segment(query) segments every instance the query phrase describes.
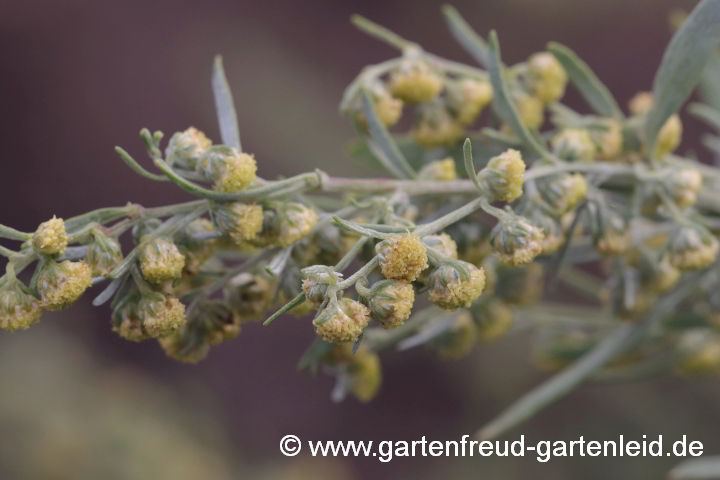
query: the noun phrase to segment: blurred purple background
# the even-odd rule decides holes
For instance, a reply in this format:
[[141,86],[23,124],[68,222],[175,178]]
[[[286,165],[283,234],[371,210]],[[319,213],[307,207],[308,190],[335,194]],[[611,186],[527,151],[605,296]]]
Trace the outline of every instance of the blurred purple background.
[[[119,144],[138,159],[145,159],[138,132],[143,126],[170,134],[193,125],[218,139],[209,79],[213,55],[222,53],[237,107],[244,150],[255,153],[263,178],[294,174],[317,167],[332,174],[369,175],[343,154],[353,129],[336,112],[342,91],[364,65],[395,56],[395,51],[355,30],[348,21],[352,13],[362,14],[450,59],[472,62],[448,34],[436,1],[317,1],[244,0],[168,1],[6,0],[0,3],[0,179],[0,222],[28,232],[53,215],[69,217],[97,207],[120,205],[130,201],[152,206],[187,200],[188,196],[169,184],[152,184],[132,173],[115,155],[112,148]],[[416,440],[424,435],[433,440],[456,440],[474,430],[544,377],[529,364],[527,336],[517,335],[480,348],[461,361],[440,362],[430,353],[421,350],[383,356],[384,386],[376,401],[364,406],[351,399],[337,406],[329,400],[331,381],[295,371],[297,360],[313,337],[310,321],[284,317],[271,328],[248,324],[239,338],[215,348],[207,360],[193,367],[168,360],[154,342],[133,344],[110,332],[108,308],[93,309],[87,297],[68,312],[48,313],[34,329],[12,335],[0,332],[0,350],[20,340],[25,347],[2,366],[21,389],[25,381],[12,368],[36,355],[67,354],[87,349],[100,379],[121,367],[168,389],[170,398],[193,416],[200,410],[213,418],[225,448],[221,461],[260,479],[269,465],[281,469],[291,461],[278,453],[280,437],[292,433],[305,440]],[[637,0],[504,0],[453,3],[481,34],[497,28],[506,63],[521,61],[553,39],[568,45],[584,58],[624,105],[635,92],[648,89],[670,35],[666,14],[673,8],[691,9],[695,1]],[[510,434],[510,440],[524,433],[529,441],[584,438],[597,440],[662,435],[673,438],[686,434],[704,443],[709,453],[720,453],[718,379],[664,378],[639,384],[585,387]],[[374,459],[349,460],[327,478],[477,478],[662,478],[677,458],[556,458],[542,465],[533,458],[425,458],[396,459],[386,465]],[[322,461],[298,458],[275,478],[300,478]],[[697,125],[685,118],[685,145],[695,145],[699,136]],[[47,352],[46,346],[54,337],[65,347]],[[570,105],[583,109],[575,92],[569,92]],[[22,417],[15,417],[15,427],[22,428]],[[144,478],[127,473],[116,478]],[[0,473],[13,467],[0,464]]]

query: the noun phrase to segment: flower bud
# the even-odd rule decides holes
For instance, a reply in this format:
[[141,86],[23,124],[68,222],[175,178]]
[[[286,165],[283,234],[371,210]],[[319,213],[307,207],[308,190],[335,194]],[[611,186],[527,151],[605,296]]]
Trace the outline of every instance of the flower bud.
[[496,279],[495,284],[495,294],[498,298],[507,303],[513,305],[528,305],[536,302],[542,297],[544,286],[544,267],[538,263],[531,263],[527,265],[519,267],[512,267],[502,264],[496,265],[495,272]]
[[662,158],[676,149],[680,143],[682,138],[683,128],[680,118],[677,114],[673,114],[661,128],[657,135],[654,154],[656,158]]
[[458,255],[457,250],[457,245],[453,239],[446,233],[441,233],[439,234],[428,235],[422,238],[425,245],[434,249],[446,256],[453,259],[457,259]]
[[457,174],[455,162],[451,157],[449,157],[443,160],[436,160],[429,163],[422,167],[418,174],[418,179],[423,180],[448,181],[454,180],[457,178]]
[[375,353],[363,348],[361,348],[353,357],[348,367],[348,373],[350,376],[350,391],[358,400],[364,403],[368,402],[376,396],[382,383],[382,374],[379,356]]
[[[317,334],[326,341],[333,343],[355,342],[368,324],[370,320],[371,309],[354,300],[345,298],[338,300],[337,305],[330,305],[325,309],[332,309],[328,311],[323,310],[313,322]],[[326,316],[328,319],[321,323],[317,318]]]
[[289,202],[276,210],[266,209],[264,213],[263,229],[257,235],[252,244],[259,246],[269,246],[273,245],[283,247],[288,247],[309,234],[317,222],[317,214],[311,209],[302,204],[294,202]]
[[451,310],[463,307],[468,307],[481,295],[485,285],[485,274],[483,268],[479,269],[470,263],[460,262],[466,268],[467,272],[462,271],[451,264],[442,264],[431,273],[429,283],[430,287],[429,300],[444,309]]
[[112,318],[112,330],[120,336],[130,341],[139,342],[150,338],[138,314],[138,303],[140,299],[140,293],[136,290],[128,295],[128,297],[122,300],[113,311]]
[[194,220],[184,229],[176,235],[176,244],[185,261],[184,271],[192,275],[196,274],[202,265],[212,257],[215,247],[215,239],[205,239],[203,240],[194,238],[194,234],[213,232],[214,228],[210,220],[203,218],[199,218]]
[[670,195],[678,208],[683,209],[692,205],[696,202],[697,196],[702,187],[703,179],[699,171],[693,168],[681,168],[675,170],[667,176],[664,183]]
[[495,255],[503,262],[509,265],[514,266],[522,265],[530,262],[538,255],[542,252],[542,244],[544,236],[541,230],[520,217],[514,217],[510,219],[502,219],[493,229],[491,233],[490,240]]
[[521,122],[528,128],[532,130],[540,128],[544,122],[544,110],[542,101],[536,97],[532,96],[521,90],[514,90],[511,94],[512,100]]
[[262,207],[259,205],[247,204],[239,202],[231,202],[233,203],[219,204],[213,211],[213,221],[216,228],[221,232],[228,234],[234,245],[243,245],[244,243],[255,239],[258,233],[262,232],[264,217]]
[[463,138],[465,131],[463,127],[458,121],[453,118],[443,102],[438,99],[418,107],[414,120],[411,135],[416,143],[426,148],[431,148],[444,146],[449,147],[454,145]]
[[207,138],[204,133],[193,127],[191,127],[183,132],[176,132],[171,138],[165,151],[167,162],[171,165],[179,163],[191,169],[195,168],[198,163],[212,145],[212,141]]
[[487,302],[478,302],[478,305],[473,305],[470,310],[474,322],[477,328],[478,337],[482,340],[487,341],[492,341],[504,335],[511,328],[513,321],[513,316],[512,309],[503,302],[497,299],[492,299]]
[[230,305],[235,313],[239,315],[242,320],[245,321],[261,318],[270,307],[274,292],[273,285],[267,280],[260,275],[243,272],[232,279],[227,286],[228,300]]
[[529,217],[533,224],[540,228],[543,234],[543,238],[541,243],[542,247],[542,255],[549,255],[555,252],[565,244],[566,238],[561,226],[556,220],[548,215],[539,208],[534,208]]
[[616,160],[621,154],[623,149],[624,139],[621,125],[617,120],[610,118],[599,118],[594,120],[603,128],[594,128],[590,130],[590,134],[597,146],[597,159],[608,161]]
[[514,201],[522,195],[523,191],[525,164],[518,150],[509,149],[501,155],[490,158],[486,168],[481,173],[482,180],[490,192],[494,200],[500,200],[510,202]]
[[197,333],[187,328],[187,326],[181,328],[172,335],[158,339],[159,344],[168,356],[176,360],[188,363],[197,363],[206,358],[210,350],[210,346],[202,337],[198,337]]
[[604,255],[611,256],[623,253],[631,247],[632,241],[631,233],[624,219],[614,212],[608,212],[603,221],[595,237],[595,248]]
[[552,210],[555,215],[559,217],[573,209],[580,201],[584,199],[588,191],[588,184],[586,178],[578,173],[573,174],[561,174],[553,176],[538,182],[539,191],[542,198]]
[[649,291],[653,293],[664,293],[672,289],[677,283],[681,277],[681,273],[678,269],[671,265],[667,258],[664,258],[655,264],[647,271],[643,277],[643,286]]
[[141,244],[139,253],[140,267],[143,275],[145,279],[152,283],[158,284],[168,280],[180,278],[185,264],[185,258],[174,243],[162,238],[155,238],[144,244]]
[[185,312],[185,306],[176,298],[170,295],[153,294],[144,294],[138,304],[137,311],[137,317],[142,323],[146,332],[150,337],[157,338],[165,337],[173,333],[186,323]]
[[68,235],[64,225],[64,221],[53,216],[51,220],[41,223],[32,237],[32,243],[35,250],[40,254],[51,255],[63,253],[66,249],[68,245]]
[[8,278],[0,288],[0,328],[9,331],[24,330],[39,320],[43,312],[43,308],[40,301],[18,280]]
[[234,148],[223,145],[217,145],[209,148],[197,166],[198,171],[203,174],[206,179],[213,182],[213,189],[222,192],[235,192],[243,190],[256,180],[257,165],[253,156],[240,152]]
[[717,239],[705,228],[699,225],[678,228],[671,236],[668,241],[667,249],[671,265],[682,271],[703,269],[714,263],[717,257],[719,246]]
[[215,345],[234,338],[238,336],[241,330],[242,318],[236,313],[232,309],[229,305],[224,302],[216,300],[204,300],[202,303],[192,310],[192,317],[187,321],[193,325],[197,335],[204,332],[204,341],[210,345]]
[[426,246],[419,237],[410,233],[400,235],[395,235],[377,244],[376,248],[376,252],[380,259],[380,265],[382,273],[386,278],[391,279],[404,280],[410,282],[414,281],[420,274],[424,270],[428,267],[428,259]]
[[472,319],[471,315],[467,310],[463,310],[455,315],[453,322],[449,329],[433,341],[432,345],[436,350],[441,358],[446,359],[455,359],[465,356],[470,353],[477,341],[477,329]]
[[688,354],[676,365],[676,369],[679,373],[686,374],[697,374],[717,372],[720,368],[720,338],[716,335],[711,336],[710,339],[704,339],[708,335],[704,332],[700,331],[692,331],[687,334],[697,338],[692,338],[693,342],[701,343],[701,337],[703,340],[701,345]]
[[393,96],[409,104],[415,104],[424,103],[434,98],[443,90],[444,84],[443,78],[430,69],[429,65],[421,61],[407,60],[402,63],[396,69],[391,72],[389,83],[390,90]]
[[561,131],[552,138],[551,143],[553,150],[557,156],[565,160],[583,162],[589,162],[595,159],[597,149],[596,145],[587,129],[568,128]]
[[[379,121],[386,127],[390,127],[396,124],[402,116],[403,106],[403,101],[398,98],[394,98],[388,91],[382,83],[378,82],[372,84],[368,91],[370,97],[373,103],[375,113]],[[365,130],[369,128],[365,117],[362,103],[359,98],[354,112],[356,123]]]
[[551,103],[560,99],[564,94],[568,78],[566,71],[557,59],[550,52],[539,52],[532,55],[528,61],[528,84],[536,96],[545,103]]
[[450,108],[458,122],[463,125],[469,125],[473,123],[484,107],[490,103],[492,99],[492,88],[490,83],[486,81],[481,81],[469,78],[465,78],[450,85],[447,90],[448,96],[448,103]]
[[370,307],[373,317],[379,320],[382,324],[383,328],[390,329],[403,325],[405,321],[410,317],[411,311],[415,298],[415,292],[412,285],[404,281],[386,280],[375,283],[370,291],[369,295],[366,299],[367,305]]
[[488,241],[490,230],[479,222],[472,219],[464,219],[448,227],[447,230],[457,246],[458,258],[469,263],[479,266],[487,256],[491,254],[492,249]]
[[628,102],[628,108],[631,114],[636,115],[643,115],[647,114],[652,107],[653,103],[653,98],[652,93],[648,92],[639,92]]
[[105,235],[98,231],[93,233],[94,241],[89,245],[85,260],[90,267],[93,277],[109,275],[123,260],[123,253],[120,243],[114,238]]
[[78,262],[64,261],[60,263],[49,261],[42,266],[37,278],[37,289],[41,299],[41,306],[48,310],[59,310],[69,307],[79,299],[87,288],[92,285],[92,276],[90,267],[83,261]]

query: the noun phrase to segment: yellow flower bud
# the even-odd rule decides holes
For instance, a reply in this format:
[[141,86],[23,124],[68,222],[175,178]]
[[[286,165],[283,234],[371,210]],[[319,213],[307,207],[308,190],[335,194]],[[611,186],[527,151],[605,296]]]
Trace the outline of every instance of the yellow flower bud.
[[699,227],[685,227],[678,230],[672,235],[668,241],[668,252],[671,265],[682,271],[703,269],[715,262],[720,246],[716,238],[707,230],[698,226]]
[[485,274],[482,268],[479,269],[471,264],[464,264],[468,271],[468,277],[464,277],[462,272],[450,264],[443,264],[433,271],[429,278],[430,290],[429,297],[430,301],[444,309],[453,310],[462,307],[468,307],[481,295],[485,285]]
[[682,274],[678,269],[671,265],[667,259],[662,259],[655,267],[649,276],[644,281],[643,286],[653,293],[664,293],[672,289],[678,282]]
[[528,61],[528,82],[535,95],[546,104],[554,102],[560,99],[564,95],[565,89],[568,79],[567,73],[558,60],[550,52],[540,52],[532,55]]
[[176,360],[188,363],[197,363],[207,357],[210,349],[210,345],[204,341],[198,342],[192,341],[188,336],[184,327],[172,334],[173,335],[158,339],[159,344],[168,356]]
[[511,267],[504,264],[497,264],[495,270],[496,277],[495,286],[495,294],[498,298],[507,303],[513,305],[528,305],[536,302],[542,297],[544,288],[544,269],[542,265],[536,262],[519,267]]
[[432,148],[444,146],[449,147],[454,145],[465,136],[465,128],[456,120],[451,115],[442,101],[436,100],[419,107],[411,132],[411,135],[415,142],[426,148]]
[[183,132],[177,132],[171,138],[165,151],[168,164],[172,165],[176,163],[180,163],[190,168],[195,168],[198,163],[212,145],[212,141],[207,138],[203,132],[191,127]]
[[436,160],[429,163],[422,167],[418,174],[418,178],[421,180],[449,181],[457,179],[457,172],[455,162],[452,158],[449,157],[443,160]]
[[680,373],[685,374],[700,374],[704,373],[715,372],[720,369],[720,339],[713,337],[713,338],[681,360],[676,366],[676,370]]
[[208,180],[213,182],[213,189],[222,192],[234,192],[243,190],[256,180],[257,165],[253,156],[248,154],[242,153],[234,148],[222,145],[218,145],[210,148],[203,157],[197,167],[199,172],[203,174]]
[[149,337],[160,338],[165,337],[173,333],[186,323],[185,312],[185,306],[176,298],[170,295],[155,294],[157,295],[144,295],[138,304],[137,315]]
[[264,215],[263,230],[259,232],[252,243],[258,246],[269,246],[274,245],[282,247],[286,247],[295,243],[309,234],[317,222],[317,215],[313,210],[299,203],[291,202],[276,210],[265,210]]
[[355,355],[348,367],[348,373],[351,379],[350,390],[357,399],[362,402],[368,402],[376,396],[382,383],[382,372],[379,357],[376,353],[361,349]]
[[235,313],[239,315],[242,321],[246,321],[261,318],[270,307],[274,293],[274,289],[270,282],[260,275],[256,275],[245,272],[234,277],[229,283],[227,287],[229,303]]
[[604,222],[604,229],[601,233],[595,240],[595,247],[598,251],[607,256],[614,256],[625,252],[631,247],[632,241],[631,233],[622,217],[612,213]]
[[213,223],[209,220],[204,218],[199,218],[194,220],[183,230],[176,236],[177,240],[176,244],[178,249],[185,259],[184,272],[191,274],[196,274],[202,265],[211,258],[215,249],[215,239],[200,240],[193,238],[194,234],[210,232],[214,231]]
[[437,351],[440,357],[444,359],[454,359],[462,357],[470,353],[477,342],[477,329],[473,321],[471,314],[467,311],[463,310],[454,317],[451,327],[442,335],[433,342],[433,346]]
[[609,118],[603,118],[594,120],[606,128],[595,128],[590,130],[590,134],[597,146],[597,158],[601,160],[608,161],[616,160],[622,152],[624,141],[621,124],[616,120]]
[[233,203],[219,205],[215,211],[213,217],[219,231],[227,233],[232,241],[236,245],[242,245],[248,241],[254,240],[258,234],[262,231],[264,218],[263,210],[260,205],[247,204],[239,202],[231,202]]
[[530,262],[538,255],[542,252],[542,244],[544,237],[543,233],[539,228],[520,218],[515,218],[511,220],[501,220],[491,233],[490,242],[493,248],[495,254],[502,262],[512,266],[519,266]]
[[682,138],[683,128],[680,118],[677,114],[673,114],[661,128],[657,135],[655,147],[655,158],[661,158],[675,150],[680,143]]
[[693,168],[681,168],[671,173],[666,180],[666,184],[670,193],[678,208],[683,209],[692,205],[696,202],[697,196],[702,187],[703,182],[703,178],[699,171]]
[[109,275],[123,260],[123,252],[120,244],[116,239],[97,233],[93,242],[89,245],[85,260],[91,269],[93,277]]
[[317,317],[313,322],[317,334],[326,341],[333,343],[355,342],[368,324],[370,320],[370,309],[358,302],[347,298],[339,299],[337,306],[332,306],[326,307],[334,309],[332,312],[327,312],[330,318],[323,323],[318,324]]
[[597,147],[591,136],[590,132],[586,129],[568,128],[561,131],[552,138],[551,143],[553,150],[559,157],[569,161],[588,162],[594,160],[597,152]]
[[559,222],[545,213],[541,208],[534,208],[529,217],[536,226],[541,229],[543,234],[542,247],[542,255],[548,255],[553,253],[558,250],[561,246],[565,244],[565,235]]
[[41,297],[41,306],[48,310],[59,310],[69,307],[79,299],[87,288],[92,285],[92,276],[90,267],[83,261],[78,262],[64,261],[60,263],[50,261],[42,267],[37,279],[37,290]]
[[[381,83],[374,83],[368,90],[371,99],[378,119],[385,127],[390,127],[396,124],[402,116],[403,106],[403,101],[398,98],[394,98]],[[366,131],[368,127],[367,120],[365,117],[362,103],[359,98],[354,112],[356,123]]]
[[407,60],[391,72],[389,83],[390,90],[393,96],[409,104],[415,104],[424,103],[434,98],[443,90],[444,84],[443,78],[431,70],[426,63],[419,61]]
[[548,205],[556,216],[561,216],[573,209],[579,202],[585,198],[588,190],[588,184],[586,178],[578,173],[573,174],[562,174],[543,179],[539,184],[540,196]]
[[185,258],[180,252],[175,244],[161,238],[155,238],[140,247],[139,257],[141,270],[145,279],[152,283],[161,283],[164,281],[181,277],[183,269],[185,265]]
[[404,321],[410,317],[411,311],[415,298],[415,292],[412,285],[403,281],[398,281],[387,280],[379,282],[377,287],[374,285],[367,303],[371,310],[373,316],[380,321],[384,329],[391,329],[404,324]]
[[420,274],[424,270],[428,267],[428,259],[426,246],[419,237],[410,233],[393,236],[376,245],[376,251],[380,258],[380,265],[382,273],[386,278],[390,279],[405,280],[412,283]]
[[519,151],[513,149],[509,149],[502,154],[491,158],[483,172],[485,176],[483,179],[495,200],[500,200],[510,202],[515,200],[521,196],[523,192],[525,164]]
[[521,122],[529,129],[539,129],[544,122],[544,109],[542,101],[536,97],[529,95],[525,92],[520,90],[516,90],[511,93],[512,100]]
[[41,302],[19,281],[15,279],[7,279],[4,285],[0,286],[0,328],[9,331],[24,330],[39,320],[43,312]]
[[469,78],[465,78],[448,88],[448,100],[450,107],[454,113],[457,121],[464,125],[469,125],[473,123],[484,107],[490,103],[492,99],[492,88],[490,83],[486,81],[481,81]]
[[138,305],[139,295],[136,291],[131,298],[125,300],[113,311],[112,320],[112,330],[120,336],[130,341],[139,342],[150,338],[144,327],[142,320],[138,317]]
[[503,302],[497,299],[493,299],[488,302],[483,303],[477,307],[475,305],[471,310],[472,316],[477,328],[478,337],[484,341],[492,341],[504,335],[511,328],[513,321],[513,313],[511,308]]
[[40,254],[51,255],[63,253],[66,249],[68,245],[68,235],[64,225],[64,221],[53,216],[51,220],[41,223],[32,237],[32,243],[35,250]]
[[441,234],[428,235],[422,238],[424,244],[436,250],[449,258],[456,259],[458,258],[458,250],[457,245],[453,239],[446,233],[439,233]]
[[651,92],[639,92],[628,102],[628,108],[631,114],[636,115],[643,115],[647,114],[652,107],[653,103],[653,97]]

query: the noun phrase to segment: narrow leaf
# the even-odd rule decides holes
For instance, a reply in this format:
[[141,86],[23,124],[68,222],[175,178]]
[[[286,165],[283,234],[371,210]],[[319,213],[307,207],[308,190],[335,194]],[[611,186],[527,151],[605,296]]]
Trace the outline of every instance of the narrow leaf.
[[291,246],[284,248],[273,257],[265,268],[266,272],[273,277],[277,277],[284,270],[287,263],[292,253],[293,247],[291,244]]
[[704,102],[717,109],[720,109],[720,53],[716,52],[710,59],[704,68],[698,88],[700,95]]
[[676,113],[689,96],[699,81],[705,66],[720,42],[720,0],[702,0],[695,8],[680,29],[676,32],[666,50],[654,80],[652,90],[654,102],[645,122],[645,134],[647,150],[653,152],[659,130],[671,115]]
[[218,54],[214,60],[212,75],[212,85],[215,102],[221,137],[223,144],[233,147],[242,152],[241,146],[239,128],[235,109],[232,94],[224,71],[222,57]]
[[491,30],[490,37],[490,61],[488,66],[489,70],[493,93],[493,105],[496,112],[510,127],[515,134],[530,148],[540,155],[553,161],[557,161],[547,149],[539,143],[535,137],[531,134],[521,120],[513,103],[505,80],[505,75],[504,68],[501,61],[499,44],[496,32]]
[[710,106],[699,103],[694,103],[689,105],[688,112],[694,116],[702,120],[710,126],[720,131],[720,111]]
[[112,298],[115,293],[125,284],[129,277],[126,275],[121,276],[121,277],[113,279],[103,291],[92,301],[92,305],[96,307],[102,305]]
[[443,5],[442,12],[453,36],[458,43],[481,65],[487,68],[490,63],[490,48],[486,41],[478,34],[473,29],[462,17],[454,7],[450,5]]
[[623,113],[609,90],[600,80],[585,62],[580,59],[572,50],[558,43],[550,42],[548,45],[548,49],[564,67],[570,80],[580,92],[591,107],[600,115],[620,119],[624,118]]
[[484,194],[484,190],[477,176],[474,165],[472,153],[472,144],[469,138],[467,138],[463,145],[464,163],[467,175],[480,192]]
[[316,338],[310,346],[302,356],[299,362],[298,367],[299,370],[304,370],[316,364],[334,348],[335,344],[326,341],[319,338]]
[[373,103],[366,91],[362,89],[361,94],[363,105],[363,111],[369,127],[371,139],[368,141],[368,145],[373,154],[378,158],[389,171],[399,178],[406,179],[414,179],[417,175],[400,151],[398,147],[384,125],[377,117]]

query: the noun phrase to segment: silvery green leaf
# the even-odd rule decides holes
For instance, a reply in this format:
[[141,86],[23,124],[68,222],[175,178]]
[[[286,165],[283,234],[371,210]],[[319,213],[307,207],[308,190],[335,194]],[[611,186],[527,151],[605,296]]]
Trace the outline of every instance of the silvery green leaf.
[[586,63],[579,58],[572,50],[558,43],[550,42],[548,45],[548,49],[564,67],[570,80],[580,92],[591,107],[600,115],[620,119],[624,118],[623,114],[616,101],[607,87],[603,84]]
[[671,480],[703,480],[720,479],[720,456],[711,456],[707,457],[688,460],[682,462],[671,470],[668,475]]
[[232,95],[224,70],[221,56],[217,55],[214,60],[212,76],[212,85],[215,102],[221,137],[223,144],[233,147],[242,152],[241,146],[239,128]]
[[711,56],[703,71],[698,88],[701,98],[708,104],[716,109],[720,109],[720,53],[716,53]]
[[[419,145],[409,136],[395,136],[393,139],[401,153],[412,167],[417,171],[425,162],[426,152],[424,148]],[[384,165],[371,151],[366,141],[359,139],[350,143],[348,150],[348,154],[359,163],[375,170],[386,172],[387,170]]]
[[361,94],[364,114],[367,121],[371,139],[368,139],[368,146],[370,150],[389,172],[393,173],[396,177],[404,179],[412,179],[417,177],[416,173],[408,163],[386,128],[377,117],[373,103],[366,91],[362,89]]
[[358,337],[356,341],[353,344],[352,349],[352,353],[354,356],[357,352],[359,348],[362,343],[364,336],[364,330]]
[[301,358],[298,365],[298,370],[304,370],[316,364],[334,348],[334,344],[321,339],[317,338],[306,351]]
[[496,32],[491,30],[490,37],[490,61],[488,66],[489,70],[493,93],[493,105],[496,112],[510,127],[515,134],[531,149],[545,158],[556,160],[538,140],[533,136],[522,122],[512,101],[510,95],[505,79],[505,75],[504,68],[501,61],[499,44]]
[[442,6],[442,12],[453,36],[458,43],[482,66],[488,67],[490,60],[490,50],[489,46],[485,40],[473,30],[471,26],[465,21],[454,7],[449,5]]
[[720,131],[720,111],[711,106],[699,103],[691,103],[688,108],[688,112],[694,116],[702,120],[710,126]]
[[689,96],[699,81],[705,66],[720,42],[720,0],[702,0],[695,8],[680,29],[676,32],[666,50],[654,80],[652,92],[654,101],[645,123],[645,135],[648,152],[653,152],[658,132],[670,116],[676,113]]
[[291,244],[291,246],[284,248],[273,257],[265,268],[266,272],[273,277],[277,277],[284,270],[287,263],[292,253],[293,247]]

